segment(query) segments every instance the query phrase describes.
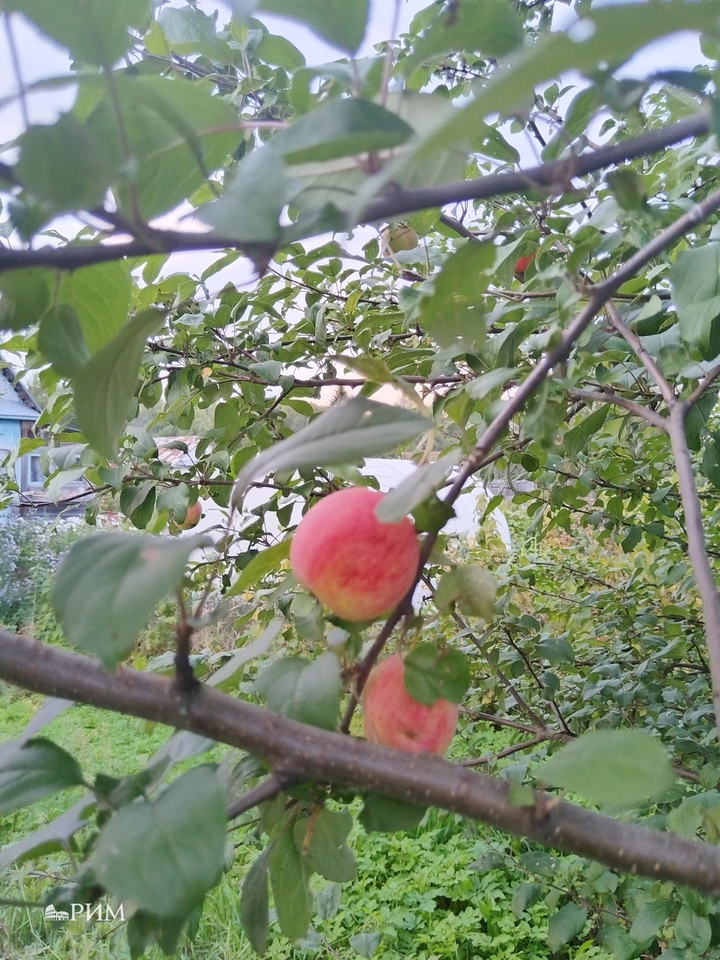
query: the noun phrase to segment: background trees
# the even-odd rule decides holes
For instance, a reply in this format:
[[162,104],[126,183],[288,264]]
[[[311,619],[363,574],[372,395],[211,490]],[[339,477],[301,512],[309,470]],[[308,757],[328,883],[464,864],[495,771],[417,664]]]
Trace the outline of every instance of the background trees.
[[[56,488],[82,474],[92,486],[88,521],[112,502],[143,535],[104,531],[73,546],[53,583],[53,605],[67,642],[82,654],[0,633],[0,678],[23,688],[168,723],[179,730],[141,773],[88,782],[78,762],[34,726],[0,755],[0,809],[9,811],[57,790],[85,786],[91,793],[61,821],[60,838],[78,849],[64,884],[44,892],[48,903],[94,902],[107,895],[128,905],[127,937],[135,957],[156,942],[171,952],[226,869],[227,821],[241,818],[265,840],[244,881],[239,916],[257,952],[267,947],[269,878],[281,934],[304,938],[315,910],[313,874],[338,884],[355,874],[348,838],[356,815],[367,830],[412,827],[430,804],[575,855],[580,888],[550,900],[549,945],[560,950],[592,921],[615,956],[664,955],[694,957],[715,949],[717,923],[710,895],[720,886],[715,840],[718,772],[712,699],[720,688],[720,603],[715,585],[714,491],[720,483],[717,423],[720,288],[714,60],[720,39],[717,3],[704,0],[576,6],[573,27],[551,31],[554,4],[477,0],[431,5],[369,57],[353,58],[365,34],[369,6],[361,1],[234,3],[233,12],[98,0],[84,8],[16,0],[4,5],[11,52],[20,15],[69,51],[74,73],[35,85],[40,90],[74,84],[76,103],[52,125],[32,124],[32,90],[16,79],[26,127],[0,170],[7,191],[7,243],[0,251],[0,308],[6,351],[35,373],[47,402],[40,424],[55,445],[43,459]],[[299,508],[360,477],[361,458],[401,451],[418,462],[417,472],[382,502],[385,520],[411,515],[423,538],[417,579],[427,600],[413,608],[409,596],[383,622],[361,628],[329,616],[289,575],[286,562]],[[434,758],[408,759],[356,738],[356,700],[373,664],[396,641],[412,653],[428,701],[448,693],[438,666],[451,658],[450,682],[470,724],[485,723],[519,734],[482,763],[521,754],[529,760],[494,778]],[[532,519],[517,530],[522,546],[512,558],[447,539],[442,532],[464,487],[498,478]],[[134,653],[136,638],[167,595],[177,596],[173,676],[111,671]],[[637,78],[617,71],[637,50],[680,29],[700,34],[705,65]],[[283,19],[274,34],[262,19],[269,12],[303,23],[336,48],[339,60],[307,65]],[[231,655],[198,659],[193,638],[226,612],[219,598],[236,603]],[[202,535],[170,539],[200,496],[227,510],[211,545]],[[174,761],[201,752],[214,740],[247,751],[248,759],[194,767],[159,790]],[[155,437],[193,431],[199,438],[185,466],[160,457]],[[554,866],[543,863],[517,891],[518,915],[544,895]],[[172,254],[202,252],[204,266],[181,273]],[[0,856],[1,865],[42,845],[42,835]],[[250,511],[244,497],[255,487],[268,495]],[[28,436],[18,456],[45,442]],[[250,686],[260,655],[271,659]],[[258,275],[250,284],[241,257]]]

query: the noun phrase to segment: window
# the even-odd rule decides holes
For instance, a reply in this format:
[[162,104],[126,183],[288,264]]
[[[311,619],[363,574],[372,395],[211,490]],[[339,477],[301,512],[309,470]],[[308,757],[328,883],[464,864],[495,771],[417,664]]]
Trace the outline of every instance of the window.
[[44,476],[40,464],[40,455],[31,455],[29,465],[29,483],[33,486],[42,486],[44,482]]

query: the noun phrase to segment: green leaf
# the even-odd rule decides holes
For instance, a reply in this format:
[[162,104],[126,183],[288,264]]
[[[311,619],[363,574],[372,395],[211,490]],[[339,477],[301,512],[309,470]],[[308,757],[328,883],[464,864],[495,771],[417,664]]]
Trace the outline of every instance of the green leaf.
[[513,377],[516,372],[514,368],[503,367],[499,367],[477,377],[471,381],[466,385],[465,390],[469,396],[476,400],[482,400],[489,394],[503,386]]
[[225,597],[237,596],[263,579],[266,575],[279,569],[283,561],[287,559],[289,555],[292,538],[288,538],[259,552],[242,570],[238,578],[229,590],[225,593]]
[[149,24],[151,13],[150,0],[124,0],[120,4],[114,0],[91,0],[85,3],[56,4],[40,0],[8,0],[4,4],[4,9],[21,11],[38,26],[40,30],[69,50],[73,58],[85,63],[110,67],[128,51],[133,41],[130,28],[142,29]]
[[19,840],[0,849],[0,872],[14,863],[27,859],[32,856],[37,857],[49,852],[67,849],[74,834],[86,826],[96,806],[96,801],[92,795],[88,795],[47,824]]
[[337,47],[354,54],[363,41],[369,14],[369,0],[358,0],[349,5],[345,0],[231,0],[233,7],[240,18],[246,19],[256,11],[264,11],[281,15],[305,24],[321,37]]
[[585,733],[564,747],[537,769],[537,778],[545,783],[575,792],[601,805],[635,806],[661,794],[674,783],[675,773],[662,745],[659,740],[639,730],[599,730]]
[[118,900],[142,905],[143,909],[162,917],[185,917],[217,882],[222,874],[226,837],[226,796],[215,769],[209,766],[200,766],[182,775],[165,790],[156,801],[138,801],[120,809],[101,830],[94,849],[91,865],[101,884]]
[[598,932],[598,945],[605,951],[612,954],[614,960],[634,960],[643,952],[641,946],[633,940],[621,926],[608,923]]
[[243,883],[240,904],[240,920],[244,931],[255,951],[260,955],[265,953],[267,946],[269,919],[268,864],[271,849],[269,845],[254,862],[247,873]]
[[354,854],[346,842],[353,825],[353,816],[347,811],[332,811],[323,806],[316,818],[304,817],[297,819],[294,828],[295,844],[302,853],[311,872],[316,872],[330,881],[345,882],[354,879],[356,871]]
[[37,268],[3,271],[0,275],[0,329],[18,330],[35,324],[44,313],[50,302],[50,274],[45,270]]
[[638,912],[630,928],[629,934],[637,943],[642,943],[655,937],[661,927],[671,914],[673,909],[673,904],[667,900],[652,900],[644,903]]
[[435,593],[435,603],[439,610],[446,611],[456,604],[461,610],[469,615],[491,620],[495,614],[495,601],[497,589],[495,578],[487,570],[476,564],[453,568],[442,576]]
[[415,804],[375,794],[369,794],[364,797],[364,805],[359,817],[360,822],[367,832],[387,832],[392,833],[402,831],[412,830],[420,823],[426,812],[426,808]]
[[337,913],[339,909],[341,900],[341,888],[339,883],[334,882],[327,885],[317,894],[317,915],[320,920],[332,919]]
[[119,439],[126,423],[129,406],[137,386],[140,366],[147,338],[161,326],[163,316],[155,311],[147,311],[130,322],[77,373],[74,383],[75,408],[81,428],[91,446],[108,459],[115,458]]
[[239,170],[222,197],[202,206],[197,212],[198,218],[209,224],[221,235],[239,241],[249,243],[276,243],[282,235],[280,216],[286,201],[287,186],[284,162],[273,149],[266,147],[252,152],[242,163]]
[[640,525],[633,525],[621,542],[621,547],[624,553],[631,553],[638,545],[642,539],[643,529]]
[[138,909],[127,921],[127,937],[131,960],[139,960],[153,944],[157,943],[165,954],[169,956],[174,955],[181,935],[188,919],[184,917],[162,918]]
[[99,657],[106,666],[112,667],[126,655],[138,633],[146,626],[159,602],[181,581],[189,555],[209,541],[202,536],[172,539],[113,532],[105,532],[74,543],[58,568],[52,594],[52,604],[67,638],[71,644]]
[[533,882],[527,882],[517,886],[513,894],[512,903],[512,911],[516,918],[520,917],[522,913],[539,900],[543,896],[544,888],[541,883]]
[[132,278],[127,262],[118,261],[99,264],[64,273],[59,286],[58,300],[69,304],[76,311],[90,354],[96,353],[118,334],[128,320],[132,291]]
[[720,353],[720,242],[716,241],[681,252],[678,256],[670,275],[673,300],[676,305],[681,335],[685,342],[700,353],[703,359],[712,359]]
[[282,67],[289,71],[294,71],[305,66],[305,58],[301,51],[285,37],[272,34],[265,34],[254,51],[254,55],[263,62]]
[[157,20],[162,32],[161,44],[164,40],[165,49],[153,51],[166,56],[169,49],[181,54],[192,53],[201,53],[209,58],[228,63],[233,63],[233,53],[227,42],[217,36],[214,20],[198,9],[188,6],[179,9],[170,7],[162,8]]
[[483,56],[497,58],[507,54],[523,43],[523,31],[521,19],[513,12],[513,8],[502,0],[462,0],[454,6],[447,8],[417,42],[411,55],[400,61],[399,70],[404,76],[408,76],[424,62],[449,52],[480,52]]
[[565,448],[571,457],[576,457],[587,445],[592,438],[600,429],[606,420],[609,410],[608,405],[603,405],[597,410],[591,413],[576,426],[566,432],[563,438]]
[[205,683],[225,692],[237,687],[242,676],[245,664],[268,651],[273,641],[285,626],[285,621],[280,619],[274,619],[270,623],[256,640],[244,647],[237,649],[229,659],[225,661],[221,668],[212,674]]
[[716,487],[720,488],[720,432],[714,431],[707,440],[705,445],[702,462],[702,472],[707,479]]
[[468,241],[447,258],[439,275],[434,278],[433,290],[431,294],[423,296],[420,301],[420,324],[442,348],[454,347],[472,351],[482,344],[486,334],[484,309],[480,300],[491,279],[489,269],[495,262],[495,247],[489,243]]
[[381,933],[377,932],[362,932],[349,937],[349,945],[361,956],[367,958],[372,957],[376,951],[381,941]]
[[422,503],[442,485],[453,468],[463,456],[460,450],[453,451],[433,462],[426,463],[419,467],[396,487],[389,491],[378,504],[375,509],[376,517],[382,522],[389,523],[398,522]]
[[405,660],[404,684],[409,694],[417,700],[429,707],[438,699],[445,699],[457,704],[462,701],[468,689],[471,679],[468,659],[463,653],[452,648],[439,649],[432,643],[424,643],[418,645],[409,652]]
[[703,955],[709,947],[712,935],[711,923],[707,917],[697,915],[686,903],[680,907],[675,923],[675,938],[681,946],[692,947],[697,956]]
[[238,504],[252,481],[273,471],[340,464],[368,456],[374,456],[384,453],[430,429],[433,424],[425,416],[402,408],[355,397],[335,405],[293,436],[274,445],[249,462],[238,475],[233,494],[234,504]]
[[64,114],[54,125],[29,126],[19,139],[21,153],[16,168],[18,178],[34,197],[48,203],[55,212],[89,209],[101,205],[107,190],[113,181],[118,166],[104,142],[72,114]]
[[46,697],[41,705],[33,715],[24,728],[20,736],[16,741],[19,745],[25,743],[36,733],[70,707],[74,705],[74,701],[67,699],[55,697]]
[[[109,94],[103,97],[89,116],[87,125],[97,138],[107,144],[117,168],[125,170],[126,176],[116,190],[120,208],[132,217],[134,202],[128,182],[134,184],[134,194],[142,216],[147,220],[175,207],[200,187],[211,173],[222,166],[241,138],[236,108],[225,99],[213,95],[204,84],[175,81],[167,77],[129,74],[115,76],[116,93],[123,122],[124,137],[119,136],[115,103]],[[133,160],[128,172],[123,143],[126,143]]]
[[23,743],[9,743],[0,748],[0,816],[27,806],[48,795],[83,783],[82,771],[76,760],[64,750],[51,741],[43,738],[36,738]]
[[266,701],[271,710],[293,718],[301,722],[329,729],[336,729],[338,720],[341,688],[340,664],[336,655],[328,651],[310,662],[298,657],[290,657],[279,659],[265,667],[258,677],[255,685],[258,692]]
[[326,161],[359,153],[388,149],[401,145],[413,134],[413,129],[398,116],[378,104],[368,101],[353,98],[349,99],[332,100],[303,116],[278,134],[272,141],[272,149],[282,155],[286,163],[291,164]]
[[283,934],[292,940],[297,940],[307,933],[312,913],[313,900],[309,885],[309,873],[295,841],[291,823],[286,820],[279,828],[279,834],[272,842],[269,864],[270,875],[279,925]]
[[60,376],[73,377],[91,358],[76,311],[68,303],[62,303],[44,315],[39,328],[37,342],[38,348]]
[[572,902],[567,904],[556,913],[550,917],[548,931],[548,945],[553,953],[557,952],[566,944],[582,933],[587,919],[587,910]]
[[607,181],[618,203],[622,209],[630,211],[643,209],[647,204],[648,189],[641,175],[631,167],[625,166],[611,172],[607,176]]

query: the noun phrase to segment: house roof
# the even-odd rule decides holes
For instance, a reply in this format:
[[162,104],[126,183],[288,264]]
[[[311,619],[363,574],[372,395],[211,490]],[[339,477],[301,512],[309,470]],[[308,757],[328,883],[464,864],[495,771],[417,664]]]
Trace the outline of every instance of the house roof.
[[40,412],[40,407],[30,394],[20,382],[16,380],[14,375],[9,368],[3,366],[0,370],[0,419],[23,420],[36,420]]

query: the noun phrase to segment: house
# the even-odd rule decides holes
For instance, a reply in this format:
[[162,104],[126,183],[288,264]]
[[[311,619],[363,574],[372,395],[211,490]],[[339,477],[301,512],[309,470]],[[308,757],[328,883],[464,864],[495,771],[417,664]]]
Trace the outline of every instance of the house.
[[[45,488],[46,478],[41,467],[41,456],[45,448],[37,447],[18,459],[14,468],[19,491],[12,507],[2,513],[6,515],[21,513],[55,516],[60,513],[78,514],[84,511],[83,499],[76,499],[88,492],[88,485],[82,480],[68,484],[60,489],[57,504],[49,497]],[[35,425],[42,409],[9,368],[3,366],[0,370],[0,466],[10,452],[14,451],[22,439],[35,436]],[[70,500],[70,504],[62,502]]]

